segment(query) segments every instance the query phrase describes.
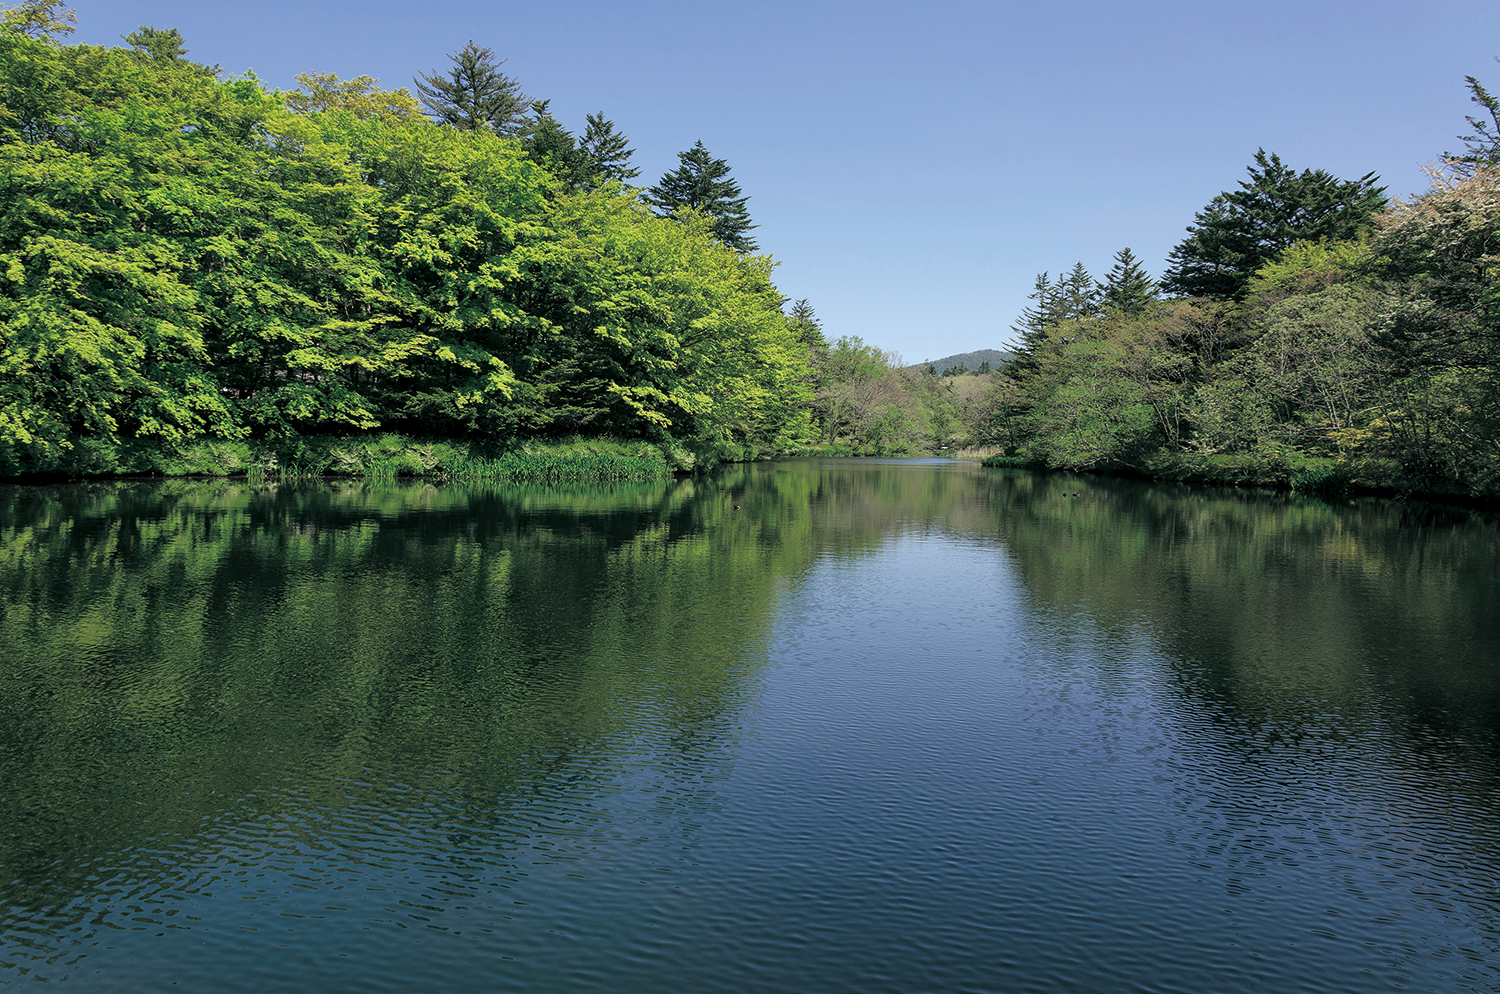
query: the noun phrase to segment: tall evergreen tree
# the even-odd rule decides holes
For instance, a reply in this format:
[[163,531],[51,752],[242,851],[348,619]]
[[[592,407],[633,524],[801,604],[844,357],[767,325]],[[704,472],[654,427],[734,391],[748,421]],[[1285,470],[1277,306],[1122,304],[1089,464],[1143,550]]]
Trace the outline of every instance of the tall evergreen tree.
[[183,37],[177,29],[160,29],[150,26],[143,25],[133,32],[120,37],[141,57],[150,60],[179,61],[187,54]]
[[1480,106],[1489,118],[1466,115],[1466,120],[1472,130],[1471,134],[1459,137],[1465,144],[1465,151],[1463,155],[1444,154],[1444,158],[1456,168],[1460,175],[1471,176],[1479,166],[1495,167],[1500,164],[1500,100],[1493,95],[1473,76],[1467,76],[1466,81],[1472,102]]
[[801,342],[808,347],[810,355],[816,363],[827,356],[828,343],[821,329],[821,321],[816,317],[814,309],[806,298],[795,301],[788,317],[788,323]]
[[1080,260],[1059,283],[1057,289],[1058,320],[1082,321],[1097,317],[1102,309],[1104,289],[1088,272]]
[[1015,356],[1010,365],[1012,372],[1024,372],[1035,368],[1037,355],[1046,339],[1048,329],[1057,322],[1058,306],[1058,287],[1052,283],[1049,273],[1043,272],[1036,277],[1033,290],[1026,298],[1034,303],[1025,309],[1012,329],[1019,337],[1018,344],[1013,351]]
[[454,66],[446,73],[419,74],[414,83],[419,98],[431,117],[438,122],[463,130],[487,129],[506,136],[516,136],[523,129],[532,101],[521,91],[519,83],[499,70],[504,61],[496,62],[491,48],[477,46],[471,40],[460,50],[449,55]]
[[640,169],[629,166],[629,161],[635,151],[628,146],[626,135],[615,132],[613,122],[604,118],[603,111],[586,116],[586,129],[578,144],[587,184],[596,186],[614,180],[625,183],[639,176]]
[[759,246],[747,232],[758,226],[751,223],[746,205],[749,196],[742,196],[737,183],[728,177],[729,168],[725,160],[712,158],[700,140],[689,150],[679,153],[680,168],[664,174],[658,183],[647,190],[647,199],[660,217],[677,217],[682,210],[689,209],[710,218],[715,239],[741,252],[754,252]]
[[1373,172],[1352,181],[1343,181],[1324,171],[1307,169],[1299,174],[1261,148],[1249,170],[1250,181],[1240,181],[1238,190],[1222,192],[1197,214],[1186,238],[1174,248],[1160,286],[1169,293],[1225,299],[1240,297],[1252,275],[1296,241],[1341,240],[1354,238],[1386,204],[1385,188],[1375,185],[1378,178]]
[[1107,275],[1104,285],[1103,304],[1106,309],[1128,315],[1140,314],[1157,295],[1156,286],[1128,246],[1114,256],[1115,264]]
[[549,110],[550,100],[537,100],[532,103],[530,117],[520,138],[528,158],[547,169],[569,189],[574,189],[584,181],[585,163],[583,155],[579,152],[572,133],[565,129]]

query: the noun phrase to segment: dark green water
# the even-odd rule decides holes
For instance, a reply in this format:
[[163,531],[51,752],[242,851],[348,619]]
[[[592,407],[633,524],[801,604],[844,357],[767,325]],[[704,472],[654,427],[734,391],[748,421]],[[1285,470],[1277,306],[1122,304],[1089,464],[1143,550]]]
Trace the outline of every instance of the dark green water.
[[797,992],[1493,990],[1500,986],[1500,531],[1495,518],[1373,500],[1348,505],[926,463],[806,461],[743,467],[710,481],[546,490],[346,484],[256,487],[226,482],[0,488],[0,985],[103,991],[708,991]]

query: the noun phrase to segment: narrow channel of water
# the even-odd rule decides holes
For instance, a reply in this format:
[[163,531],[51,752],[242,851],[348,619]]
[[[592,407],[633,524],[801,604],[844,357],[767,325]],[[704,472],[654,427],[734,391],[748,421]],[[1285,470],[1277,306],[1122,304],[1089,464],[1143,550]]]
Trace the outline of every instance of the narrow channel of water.
[[829,460],[738,466],[711,480],[546,490],[344,483],[255,487],[227,481],[0,488],[0,985],[103,991],[890,991],[1486,991],[1500,988],[1500,524],[1491,516],[1372,500],[1332,505],[1296,498],[983,469],[964,463]]

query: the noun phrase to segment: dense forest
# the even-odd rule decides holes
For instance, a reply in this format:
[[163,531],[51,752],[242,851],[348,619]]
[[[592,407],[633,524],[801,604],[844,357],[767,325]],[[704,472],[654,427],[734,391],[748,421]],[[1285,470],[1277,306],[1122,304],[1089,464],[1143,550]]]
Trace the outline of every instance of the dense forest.
[[1347,182],[1319,170],[1296,171],[1262,150],[1237,188],[1218,195],[1198,213],[1160,281],[1152,281],[1126,248],[1102,285],[1078,266],[1056,282],[1043,273],[1016,328],[1022,343],[994,393],[986,437],[1019,458],[1058,467],[1135,469],[1148,475],[1289,482],[1336,490],[1351,483],[1430,492],[1493,494],[1500,490],[1500,254],[1500,148],[1494,123],[1500,107],[1476,79],[1469,78],[1470,93],[1490,118],[1471,118],[1465,153],[1430,167],[1431,191],[1408,200],[1388,198],[1372,174]]
[[373,79],[307,74],[291,94],[190,61],[177,31],[144,27],[113,48],[62,44],[72,14],[40,1],[5,11],[0,38],[0,152],[5,214],[0,226],[0,473],[60,467],[87,470],[113,446],[144,440],[164,448],[204,438],[235,440],[388,431],[423,437],[507,440],[588,435],[786,447],[812,434],[807,349],[784,314],[767,256],[756,255],[745,204],[725,165],[696,144],[656,187],[635,189],[627,140],[600,113],[577,140],[503,72],[491,51],[469,44],[410,91],[381,91]]
[[505,72],[492,50],[469,43],[407,89],[309,72],[288,92],[190,60],[179,32],[144,26],[113,47],[67,44],[73,14],[48,0],[32,0],[0,14],[0,184],[0,475],[163,470],[167,455],[207,443],[244,449],[292,440],[368,437],[469,442],[499,454],[534,441],[629,439],[667,451],[913,453],[971,448],[1001,463],[1316,487],[1359,485],[1475,496],[1500,494],[1500,254],[1500,105],[1475,77],[1464,151],[1439,158],[1427,194],[1391,199],[1372,173],[1349,181],[1257,151],[1245,179],[1204,206],[1155,279],[1127,247],[1101,281],[1082,267],[1037,278],[1007,363],[910,364],[853,334],[829,339],[809,302],[784,299],[730,166],[697,141],[657,183],[639,187],[627,137],[600,111],[575,134]]

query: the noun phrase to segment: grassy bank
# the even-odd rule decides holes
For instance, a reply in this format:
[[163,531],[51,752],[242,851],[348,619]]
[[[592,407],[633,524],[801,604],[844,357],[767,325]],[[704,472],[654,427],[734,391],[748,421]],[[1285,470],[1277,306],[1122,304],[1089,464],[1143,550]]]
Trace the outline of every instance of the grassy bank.
[[[1471,506],[1495,506],[1497,499],[1452,488],[1446,490],[1404,478],[1399,467],[1386,461],[1369,460],[1351,461],[1302,455],[1296,451],[1269,451],[1230,455],[1177,452],[1154,452],[1134,464],[1115,464],[1074,471],[1130,476],[1151,480],[1293,491],[1331,499],[1357,494],[1393,496],[1405,494]],[[997,454],[982,459],[983,466],[1042,470],[1057,469],[1026,456]]]
[[670,452],[649,442],[597,439],[526,443],[503,449],[465,440],[427,440],[389,434],[300,437],[253,441],[204,440],[173,446],[134,440],[114,445],[78,441],[62,460],[28,473],[18,472],[19,467],[0,467],[0,472],[9,479],[214,476],[283,479],[331,476],[389,479],[416,477],[431,479],[536,482],[636,480],[665,477],[681,469]]

